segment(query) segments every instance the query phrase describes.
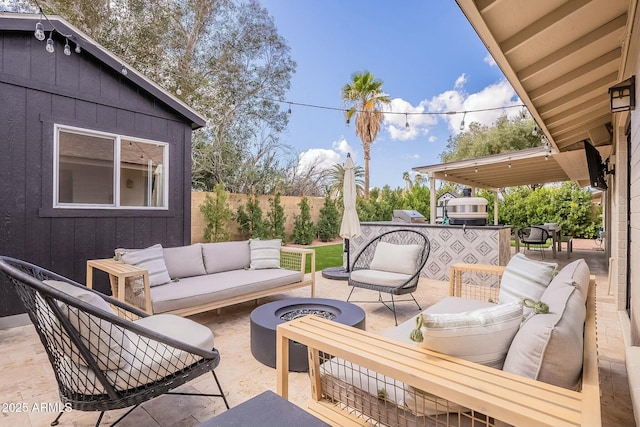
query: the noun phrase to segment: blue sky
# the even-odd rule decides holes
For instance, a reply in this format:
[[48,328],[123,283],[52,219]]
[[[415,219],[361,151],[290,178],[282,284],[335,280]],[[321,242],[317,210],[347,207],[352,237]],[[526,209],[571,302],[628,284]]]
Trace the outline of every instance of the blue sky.
[[[274,19],[279,32],[287,41],[297,66],[286,101],[338,108],[343,108],[340,91],[354,73],[367,70],[383,82],[383,88],[392,100],[391,108],[394,113],[464,111],[520,104],[519,99],[456,4],[454,0],[402,0],[398,1],[344,0],[260,0]],[[388,184],[393,188],[405,185],[401,175],[413,167],[438,163],[449,136],[459,133],[463,114],[447,115],[396,114],[386,116],[385,123],[371,150],[370,175],[372,188]],[[351,152],[357,165],[364,165],[362,147],[353,124],[347,129],[343,112],[292,105],[288,129],[281,137],[282,141],[294,147],[301,157],[301,165],[330,165],[344,161],[347,152]],[[466,114],[463,119],[467,124],[473,121],[490,124],[503,114],[517,114],[519,107],[505,110]],[[407,118],[410,125],[408,131],[404,126]]]

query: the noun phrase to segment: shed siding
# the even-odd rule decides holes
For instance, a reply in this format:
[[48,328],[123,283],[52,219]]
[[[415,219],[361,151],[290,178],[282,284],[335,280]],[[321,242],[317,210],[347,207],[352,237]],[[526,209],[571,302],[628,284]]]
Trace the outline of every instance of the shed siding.
[[[190,244],[190,174],[191,124],[173,110],[88,54],[65,56],[59,43],[54,54],[46,53],[43,44],[35,39],[31,33],[3,32],[0,36],[0,229],[0,254],[23,259],[84,283],[87,259],[111,257],[116,247],[145,247],[157,243],[167,246]],[[169,210],[99,210],[53,209],[53,127],[56,123],[169,143]],[[0,282],[0,317],[23,312],[17,297],[9,287]],[[106,275],[96,275],[98,290],[110,293]]]

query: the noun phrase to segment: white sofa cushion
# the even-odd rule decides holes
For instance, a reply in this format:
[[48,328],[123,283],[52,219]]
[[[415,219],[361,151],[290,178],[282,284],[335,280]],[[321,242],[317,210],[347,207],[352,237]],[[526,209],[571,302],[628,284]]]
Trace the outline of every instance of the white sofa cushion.
[[283,269],[276,269],[248,270],[234,270],[202,276],[196,276],[182,279],[178,282],[172,282],[162,286],[154,287],[151,291],[152,304],[154,313],[160,313],[213,303],[218,301],[262,291],[267,291],[278,287],[300,282],[304,278],[301,272]]
[[[61,302],[57,303],[73,327],[79,332],[81,340],[95,359],[100,369],[107,370],[120,369],[128,364],[128,342],[125,338],[125,333],[124,329],[116,325]],[[63,281],[45,280],[44,283],[70,296],[78,299],[106,313],[115,314],[109,306],[104,299],[89,290],[80,288]],[[77,349],[71,350],[72,342],[59,340],[66,356],[76,363],[87,366],[87,362],[81,357]],[[58,323],[57,328],[63,328]],[[59,334],[52,335],[59,338]]]
[[522,320],[523,307],[519,300],[504,304],[494,304],[490,307],[459,313],[444,313],[440,314],[422,313],[424,324],[422,331],[424,340],[420,345],[424,348],[485,365],[499,369],[501,369],[508,350]]
[[[553,277],[553,275],[557,268],[557,263],[552,263],[533,260],[528,258],[522,254],[515,254],[508,263],[503,274],[500,285],[499,298],[500,303],[506,303],[514,301],[522,301],[525,297],[538,301]],[[525,317],[531,313],[531,309],[524,307],[524,314]]]
[[585,261],[580,259],[564,267],[549,285],[540,299],[549,305],[549,314],[534,314],[522,324],[512,343],[506,358],[503,370],[544,382],[571,389],[575,389],[579,386],[583,357],[584,324],[586,316],[586,308],[585,303],[589,280],[589,270]]
[[282,240],[280,239],[265,240],[255,239],[250,239],[250,268],[254,270],[265,269],[280,268],[280,251],[282,244]]
[[418,258],[422,250],[422,246],[413,244],[403,245],[379,241],[376,246],[374,255],[369,267],[371,270],[375,270],[412,275],[416,273]]
[[350,279],[358,282],[378,285],[383,286],[395,287],[400,286],[407,282],[412,276],[408,274],[378,270],[353,270],[350,274]]
[[202,250],[206,273],[211,274],[234,270],[241,270],[250,267],[250,255],[249,240],[242,241],[223,242],[209,243],[202,244]]
[[[120,369],[105,372],[107,379],[119,390],[125,390],[153,382],[182,369],[194,363],[201,358],[181,350],[176,349],[154,340],[127,331],[126,336],[131,341],[132,361]],[[135,323],[160,334],[208,351],[213,348],[214,341],[212,331],[208,328],[189,319],[178,316],[166,314],[159,314],[136,320]],[[104,389],[94,374],[82,365],[70,364],[69,368],[72,374],[81,377],[87,376],[90,380],[85,384],[77,384],[79,393],[96,394],[104,393]]]
[[159,244],[157,244],[144,249],[127,249],[119,248],[115,250],[116,257],[123,262],[148,270],[150,286],[157,286],[171,281],[164,259],[163,247]]
[[178,247],[167,248],[163,248],[164,261],[168,272],[171,279],[190,277],[206,274],[202,252],[202,246],[199,242],[191,245]]

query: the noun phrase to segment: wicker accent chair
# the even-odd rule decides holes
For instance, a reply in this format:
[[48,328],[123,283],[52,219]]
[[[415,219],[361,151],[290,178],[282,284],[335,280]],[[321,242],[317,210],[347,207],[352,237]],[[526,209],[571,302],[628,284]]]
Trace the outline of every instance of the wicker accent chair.
[[[117,424],[140,404],[162,394],[197,395],[222,398],[228,410],[229,406],[214,370],[220,362],[219,352],[213,347],[213,334],[209,328],[182,317],[171,315],[150,315],[57,274],[27,262],[7,257],[0,257],[0,270],[14,287],[21,299],[47,353],[57,381],[61,400],[65,407],[83,411],[101,411],[96,426],[100,424],[105,411],[134,406],[111,425]],[[169,391],[207,372],[212,372],[219,391],[218,394],[185,393]],[[50,425],[58,425],[62,411]]]
[[[409,229],[399,229],[386,232],[376,237],[366,244],[362,250],[357,254],[350,271],[348,283],[352,288],[346,301],[350,301],[355,288],[361,288],[378,291],[378,299],[373,301],[351,301],[355,302],[378,302],[383,304],[393,312],[395,324],[398,325],[395,304],[402,301],[414,301],[421,311],[420,305],[412,294],[417,288],[421,270],[426,264],[430,251],[430,243],[428,238],[420,232]],[[395,300],[394,295],[404,295],[409,294],[412,299]],[[391,300],[387,301],[383,300],[382,293],[390,294]]]
[[537,247],[541,253],[541,258],[544,259],[544,248],[542,245],[546,244],[550,236],[549,232],[546,228],[538,226],[531,226],[518,229],[518,237],[521,242],[525,244],[528,249],[530,245],[538,245]]

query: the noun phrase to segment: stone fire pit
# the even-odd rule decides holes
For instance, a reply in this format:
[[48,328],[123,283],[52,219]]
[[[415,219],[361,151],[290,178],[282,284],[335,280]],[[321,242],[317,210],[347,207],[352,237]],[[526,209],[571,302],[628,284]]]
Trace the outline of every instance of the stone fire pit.
[[[337,300],[316,298],[295,298],[271,302],[258,307],[252,311],[250,318],[251,350],[254,357],[263,364],[276,368],[276,329],[277,325],[293,319],[311,314],[316,315],[347,325],[365,330],[365,311],[355,304]],[[308,364],[307,347],[297,343],[291,342],[289,346],[289,370],[299,372],[308,371]]]

